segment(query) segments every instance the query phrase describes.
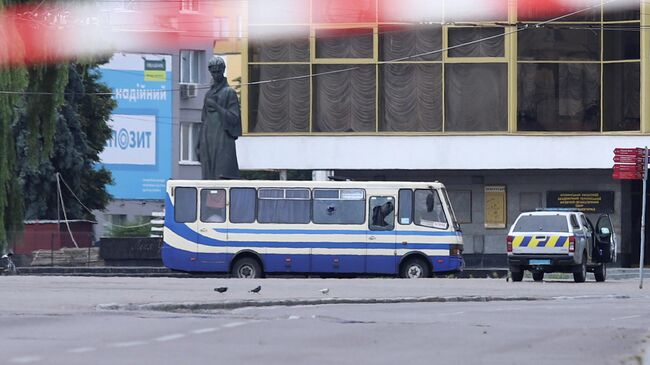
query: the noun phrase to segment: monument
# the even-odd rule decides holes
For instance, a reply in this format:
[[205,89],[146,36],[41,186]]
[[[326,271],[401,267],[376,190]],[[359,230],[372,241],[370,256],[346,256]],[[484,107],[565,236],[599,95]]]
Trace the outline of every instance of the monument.
[[196,154],[201,164],[202,174],[202,179],[210,180],[223,179],[238,179],[240,176],[236,153],[236,147],[235,142],[242,132],[239,101],[235,90],[230,87],[224,75],[226,65],[222,57],[214,56],[209,61],[208,68],[213,78],[213,84],[206,94],[202,111],[201,123],[198,142],[196,148]]

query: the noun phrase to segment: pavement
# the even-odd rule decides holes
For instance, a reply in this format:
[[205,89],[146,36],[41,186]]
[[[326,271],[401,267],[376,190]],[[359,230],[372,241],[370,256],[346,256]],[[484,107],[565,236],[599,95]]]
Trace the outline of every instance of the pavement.
[[[19,267],[19,275],[26,275],[53,276],[116,276],[139,277],[227,277],[227,274],[215,274],[211,273],[199,274],[193,274],[184,272],[174,271],[165,267],[133,266],[55,266],[51,267],[43,266],[33,266],[29,267]],[[463,278],[505,278],[508,273],[508,269],[495,267],[493,268],[467,268],[461,272],[446,274],[440,274],[436,277]],[[607,273],[607,280],[613,280],[632,279],[639,278],[639,268],[608,268]],[[547,277],[564,278],[570,278],[570,274],[547,274]],[[305,277],[305,275],[293,275],[270,275],[270,277]],[[644,278],[650,279],[650,267],[644,270]],[[319,277],[317,274],[312,276]]]

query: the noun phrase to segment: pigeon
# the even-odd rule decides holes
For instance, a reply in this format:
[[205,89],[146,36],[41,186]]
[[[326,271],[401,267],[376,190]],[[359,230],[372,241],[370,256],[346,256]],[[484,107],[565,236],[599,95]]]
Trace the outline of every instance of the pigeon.
[[215,290],[213,291],[216,291],[220,293],[223,293],[227,291],[229,289],[226,287],[218,287],[213,289]]
[[249,290],[249,293],[259,293],[261,290],[261,286],[257,286],[257,287],[251,290]]
[[319,291],[323,294],[327,294],[329,293],[329,289],[328,288],[324,288]]

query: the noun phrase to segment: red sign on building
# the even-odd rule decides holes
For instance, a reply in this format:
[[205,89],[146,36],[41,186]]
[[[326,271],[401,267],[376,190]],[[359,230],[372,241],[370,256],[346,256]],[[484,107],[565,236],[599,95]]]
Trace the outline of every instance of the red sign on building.
[[646,148],[616,148],[614,151],[614,162],[616,162],[613,167],[613,179],[632,180],[644,179],[644,176],[647,170],[646,161]]

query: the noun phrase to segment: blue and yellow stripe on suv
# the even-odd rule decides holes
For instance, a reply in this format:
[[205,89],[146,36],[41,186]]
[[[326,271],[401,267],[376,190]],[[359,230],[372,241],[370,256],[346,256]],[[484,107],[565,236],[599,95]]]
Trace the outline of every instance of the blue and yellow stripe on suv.
[[542,247],[569,248],[569,236],[539,236],[518,236],[514,237],[512,244],[513,248],[526,247],[532,248],[537,247]]

